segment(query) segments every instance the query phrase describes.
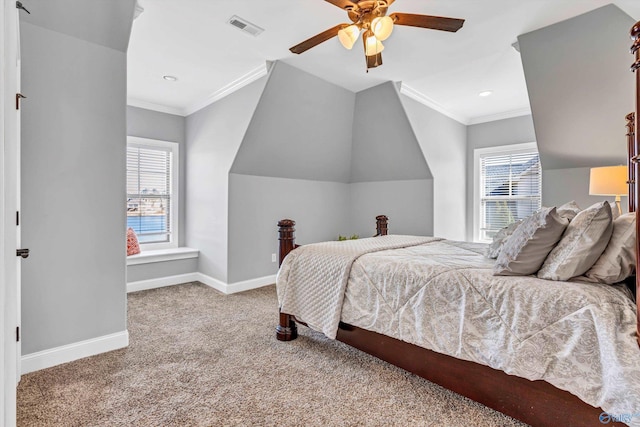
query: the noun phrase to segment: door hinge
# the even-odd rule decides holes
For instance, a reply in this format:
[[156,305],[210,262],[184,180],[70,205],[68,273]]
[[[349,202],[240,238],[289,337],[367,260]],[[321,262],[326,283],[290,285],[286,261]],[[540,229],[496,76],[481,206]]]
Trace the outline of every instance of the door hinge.
[[20,1],[16,1],[16,8],[22,10],[23,10],[27,13],[30,14],[30,13],[23,5]]
[[20,99],[27,99],[25,98],[27,97],[20,93],[16,93],[16,110],[19,110],[20,108]]
[[20,326],[16,327],[16,342],[20,342],[20,327],[18,327]]
[[20,216],[19,211],[16,211],[16,226],[19,226],[20,224]]
[[24,258],[28,258],[30,253],[30,250],[26,248],[22,249],[17,249],[16,252],[16,256],[18,256]]

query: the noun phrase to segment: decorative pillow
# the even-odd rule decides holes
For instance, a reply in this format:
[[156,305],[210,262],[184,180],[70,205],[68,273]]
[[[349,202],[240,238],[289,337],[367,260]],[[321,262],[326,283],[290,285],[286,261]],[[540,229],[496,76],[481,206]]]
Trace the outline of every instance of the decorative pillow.
[[127,231],[127,256],[138,254],[140,253],[140,249],[136,233],[135,232],[132,228],[128,228]]
[[525,218],[505,243],[502,248],[493,269],[493,275],[527,275],[534,274],[540,267],[549,253],[560,239],[569,221],[558,214],[555,207],[543,208],[529,217]]
[[618,209],[617,204],[614,202],[610,202],[609,200],[608,204],[609,203],[612,213],[612,219],[614,220],[620,217],[620,213]]
[[636,254],[636,213],[625,213],[613,221],[613,232],[610,240],[605,250],[595,263],[586,273],[584,277],[580,277],[581,280],[611,284],[620,282],[632,275],[635,270]]
[[522,220],[517,220],[519,221],[514,222],[499,230],[493,238],[493,241],[490,243],[485,252],[485,256],[493,259],[497,258],[500,252],[502,247],[508,238],[512,235],[515,230],[522,222]]
[[574,219],[576,215],[580,212],[581,209],[575,201],[571,201],[562,205],[557,208],[557,213],[561,216],[569,220],[570,221]]
[[582,211],[570,222],[559,243],[549,254],[537,275],[540,278],[552,280],[567,280],[573,277],[582,275],[592,266],[604,251],[611,237],[613,227],[611,209],[608,202],[599,202]]

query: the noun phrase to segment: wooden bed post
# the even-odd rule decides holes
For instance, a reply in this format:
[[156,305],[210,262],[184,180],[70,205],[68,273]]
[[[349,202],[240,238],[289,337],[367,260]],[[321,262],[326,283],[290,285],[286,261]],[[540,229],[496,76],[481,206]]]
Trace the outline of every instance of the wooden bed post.
[[[629,168],[633,168],[636,178],[640,177],[638,169],[638,162],[640,130],[640,34],[640,20],[631,28],[630,35],[633,42],[631,49],[631,54],[634,55],[634,62],[631,67],[631,71],[635,72],[636,76],[635,99],[635,129],[633,133],[634,156],[630,159]],[[636,296],[640,287],[640,275],[638,273],[640,262],[640,232],[640,210],[637,205],[640,200],[640,187],[637,182],[633,184],[634,202],[636,206],[633,206],[636,216]],[[638,306],[637,331],[637,340],[640,345],[640,299],[636,298]]]
[[386,235],[388,234],[388,217],[384,215],[380,215],[376,216],[376,234],[374,237]]
[[[295,243],[295,221],[288,219],[283,219],[278,222],[279,244],[279,266],[281,265],[287,254],[297,247]],[[290,341],[297,338],[297,326],[291,315],[280,312],[279,317],[279,323],[276,329],[276,336],[279,341]]]
[[627,183],[629,184],[628,191],[628,212],[635,212],[636,202],[635,194],[636,172],[633,160],[638,154],[636,151],[635,136],[635,113],[631,112],[626,117],[627,136],[628,158],[629,159],[628,166],[628,179]]
[[278,222],[279,244],[279,267],[282,263],[287,254],[296,247],[295,242],[295,221],[288,219],[283,219]]

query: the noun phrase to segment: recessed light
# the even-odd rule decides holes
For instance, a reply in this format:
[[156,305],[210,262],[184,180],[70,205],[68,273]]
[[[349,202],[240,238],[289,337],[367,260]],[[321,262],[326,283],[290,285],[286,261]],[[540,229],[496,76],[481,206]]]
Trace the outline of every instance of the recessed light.
[[175,76],[169,75],[165,75],[164,74],[163,79],[167,81],[170,81],[174,82],[178,80],[179,79]]
[[489,90],[488,91],[484,91],[479,93],[478,96],[482,97],[486,97],[491,95],[493,92]]

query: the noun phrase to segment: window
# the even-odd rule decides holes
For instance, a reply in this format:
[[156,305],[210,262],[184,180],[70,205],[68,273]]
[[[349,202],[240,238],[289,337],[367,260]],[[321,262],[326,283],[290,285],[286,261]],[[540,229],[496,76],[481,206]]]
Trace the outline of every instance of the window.
[[133,228],[141,245],[156,249],[178,247],[177,229],[178,195],[177,187],[178,147],[177,143],[132,137],[128,137],[126,166],[127,176],[127,227]]
[[474,241],[490,241],[498,230],[511,223],[528,216],[541,208],[541,168],[536,143],[528,143],[475,150],[474,231]]

